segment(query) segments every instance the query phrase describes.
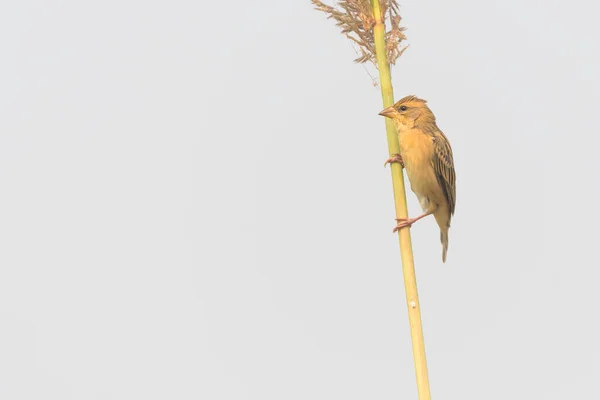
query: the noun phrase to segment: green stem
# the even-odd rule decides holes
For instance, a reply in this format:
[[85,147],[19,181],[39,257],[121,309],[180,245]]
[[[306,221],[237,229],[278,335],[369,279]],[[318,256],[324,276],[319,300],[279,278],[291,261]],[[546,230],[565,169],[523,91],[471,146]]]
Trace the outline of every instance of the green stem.
[[[399,241],[409,318],[411,337],[419,400],[431,400],[420,309],[410,233],[410,228],[399,229]],[[386,54],[385,31],[384,17],[382,16],[379,0],[371,0],[371,5],[376,23],[374,27],[374,40],[384,109],[394,104],[393,90],[389,65]],[[391,163],[391,169],[396,216],[398,218],[407,218],[408,214],[404,179],[402,168],[399,163]],[[385,118],[389,155],[400,154],[400,149],[396,129],[391,119]]]

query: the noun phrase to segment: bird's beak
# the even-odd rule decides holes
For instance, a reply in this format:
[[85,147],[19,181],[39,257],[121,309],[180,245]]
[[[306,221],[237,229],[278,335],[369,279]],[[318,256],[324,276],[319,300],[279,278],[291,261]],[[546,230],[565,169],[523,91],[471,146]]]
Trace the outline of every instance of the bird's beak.
[[392,106],[389,107],[383,110],[378,114],[381,116],[383,116],[388,118],[392,118],[398,115],[398,113],[396,109]]

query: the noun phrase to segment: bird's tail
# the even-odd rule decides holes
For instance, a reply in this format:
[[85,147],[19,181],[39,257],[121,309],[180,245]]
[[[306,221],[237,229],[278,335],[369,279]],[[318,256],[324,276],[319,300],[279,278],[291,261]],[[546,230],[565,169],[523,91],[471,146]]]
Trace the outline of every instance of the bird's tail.
[[445,263],[447,252],[449,239],[448,234],[450,226],[451,215],[447,209],[440,207],[434,214],[437,223],[440,228],[440,238],[442,246],[442,259]]
[[446,262],[447,250],[448,249],[449,237],[448,233],[449,229],[445,228],[446,229],[441,229],[440,233],[440,237],[442,246],[442,259],[444,263]]

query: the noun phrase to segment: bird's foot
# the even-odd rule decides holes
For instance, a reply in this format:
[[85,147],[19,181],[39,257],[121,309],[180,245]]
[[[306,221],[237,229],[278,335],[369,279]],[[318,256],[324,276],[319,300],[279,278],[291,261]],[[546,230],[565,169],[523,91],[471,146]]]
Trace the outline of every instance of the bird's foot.
[[418,218],[398,218],[394,219],[397,221],[397,226],[393,229],[393,233],[395,233],[401,229],[407,227],[411,227],[414,222],[418,220]]
[[384,168],[388,163],[399,163],[404,169],[404,163],[402,158],[400,154],[394,154],[394,155],[386,160],[384,164]]
[[393,229],[393,233],[394,233],[405,227],[411,227],[412,224],[417,221],[433,213],[433,211],[429,211],[417,217],[411,218],[398,218],[394,219],[397,221],[397,226]]

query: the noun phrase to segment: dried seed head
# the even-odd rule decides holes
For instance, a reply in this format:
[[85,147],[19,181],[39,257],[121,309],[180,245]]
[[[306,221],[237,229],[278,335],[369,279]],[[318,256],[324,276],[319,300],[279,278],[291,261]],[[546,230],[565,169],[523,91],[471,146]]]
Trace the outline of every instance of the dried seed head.
[[[317,10],[324,12],[328,15],[327,17],[335,20],[337,26],[341,27],[341,33],[358,45],[359,57],[353,60],[358,63],[372,62],[377,68],[373,31],[375,21],[369,0],[341,0],[337,2],[337,8],[329,6],[318,0],[311,0]],[[381,0],[381,12],[385,19],[386,33],[386,54],[388,62],[393,65],[401,54],[406,50],[407,46],[401,46],[401,42],[406,39],[403,32],[406,28],[400,27],[401,18],[399,14],[399,7],[396,0]]]

